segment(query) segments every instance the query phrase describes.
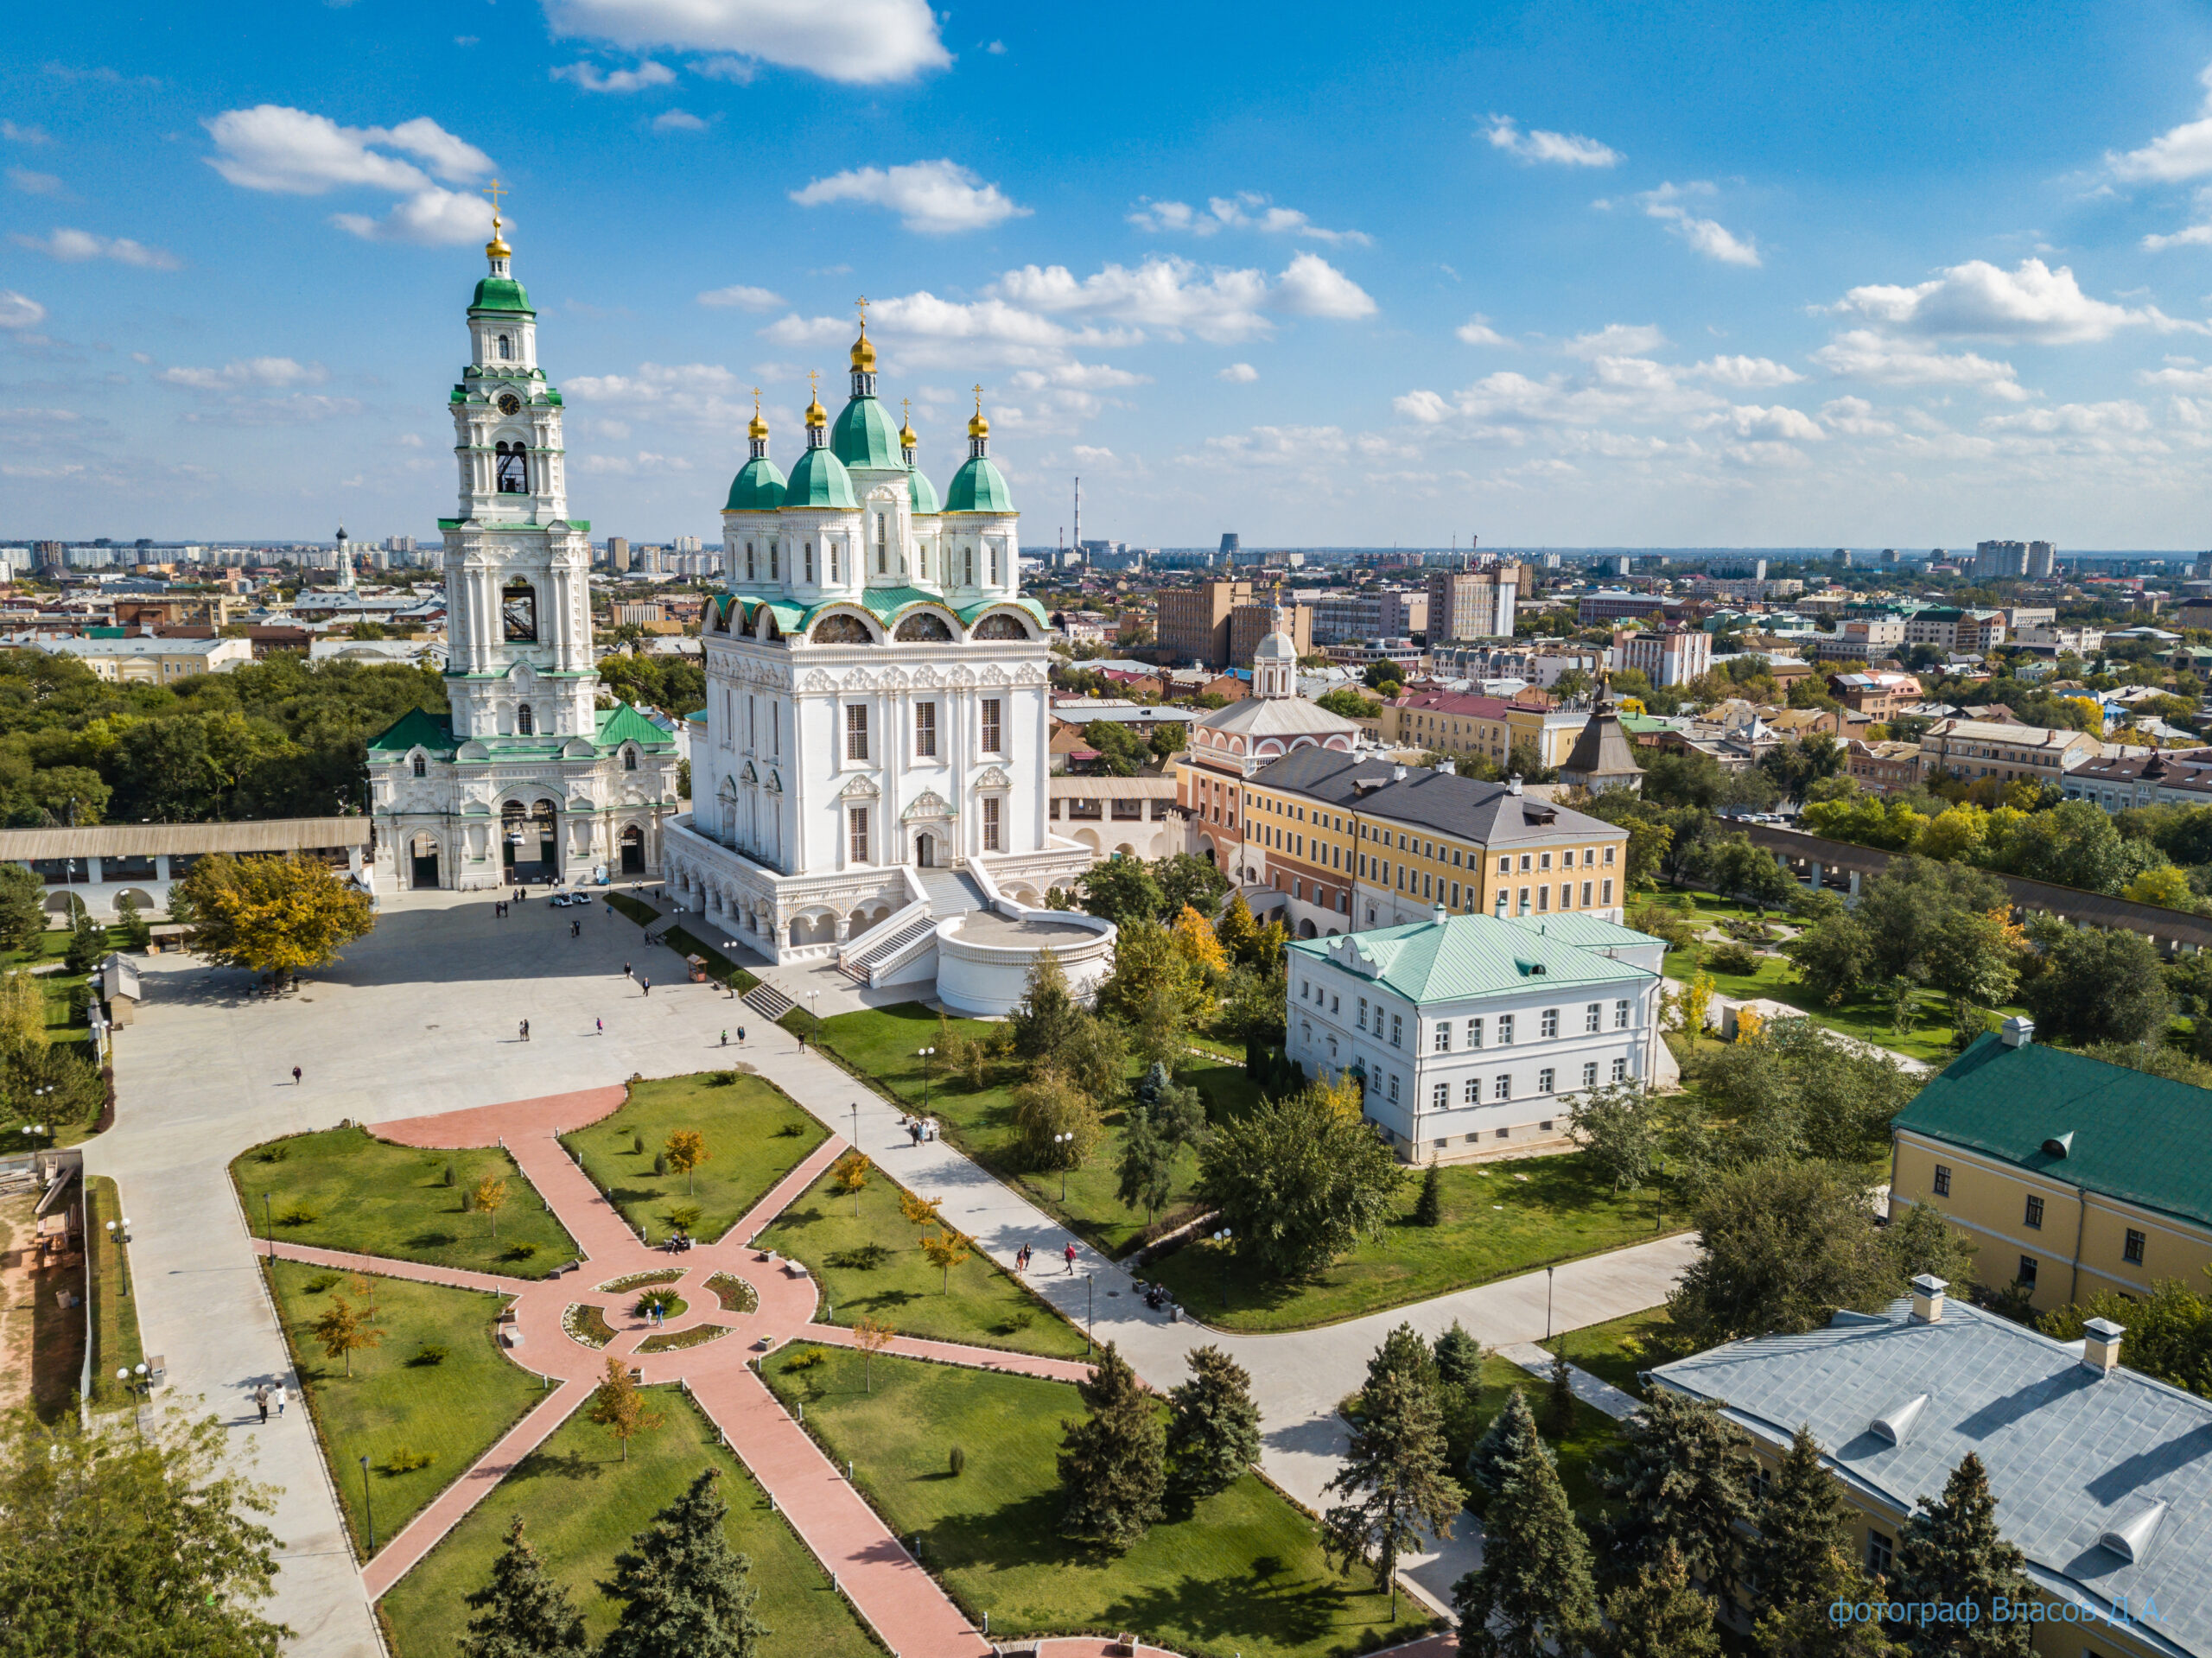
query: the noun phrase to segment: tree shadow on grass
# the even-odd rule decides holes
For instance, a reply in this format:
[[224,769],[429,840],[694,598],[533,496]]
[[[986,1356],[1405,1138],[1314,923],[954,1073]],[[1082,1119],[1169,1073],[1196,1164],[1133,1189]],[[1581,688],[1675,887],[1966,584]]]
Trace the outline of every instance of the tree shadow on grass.
[[561,1453],[537,1452],[531,1454],[514,1472],[518,1480],[541,1477],[573,1482],[594,1480],[604,1477],[612,1461],[595,1460],[574,1452]]
[[407,1247],[416,1249],[428,1250],[451,1247],[459,1242],[457,1235],[445,1232],[426,1232],[416,1234],[406,1240]]
[[[1335,1633],[1342,1638],[1341,1651],[1363,1650],[1368,1635],[1385,1629],[1386,1608],[1378,1605],[1371,1620],[1361,1617],[1353,1606],[1368,1580],[1358,1575],[1342,1580],[1290,1576],[1282,1562],[1270,1556],[1254,1560],[1252,1572],[1208,1579],[1188,1573],[1173,1582],[1122,1597],[1105,1608],[1107,1624],[1149,1631],[1152,1638],[1214,1649],[1243,1640],[1264,1640],[1287,1647],[1304,1647]],[[1418,1616],[1401,1621],[1418,1629]]]
[[776,1218],[775,1225],[779,1228],[788,1227],[802,1227],[816,1224],[826,1217],[818,1207],[810,1206],[803,1210],[794,1209],[787,1210]]

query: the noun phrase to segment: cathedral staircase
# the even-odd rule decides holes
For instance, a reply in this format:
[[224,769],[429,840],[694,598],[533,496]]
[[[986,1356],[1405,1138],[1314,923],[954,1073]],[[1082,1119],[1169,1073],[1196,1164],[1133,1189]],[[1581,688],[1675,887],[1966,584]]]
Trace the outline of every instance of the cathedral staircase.
[[919,869],[908,872],[922,887],[924,899],[912,903],[860,938],[849,942],[839,953],[837,969],[857,984],[866,987],[886,983],[890,975],[933,948],[938,924],[953,917],[987,907],[987,898],[979,884],[965,872],[945,869]]
[[861,949],[842,951],[837,962],[838,969],[859,985],[873,985],[876,975],[912,959],[918,948],[934,937],[938,918],[925,910],[895,925],[887,924],[864,940]]

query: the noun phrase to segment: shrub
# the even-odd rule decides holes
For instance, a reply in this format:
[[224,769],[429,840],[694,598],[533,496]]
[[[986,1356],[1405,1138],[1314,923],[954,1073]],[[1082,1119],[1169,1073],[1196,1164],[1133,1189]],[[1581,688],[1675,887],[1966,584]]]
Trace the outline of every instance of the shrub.
[[443,1166],[442,1183],[445,1187],[451,1188],[456,1184],[456,1177],[454,1168],[449,1161]]
[[430,1454],[404,1446],[393,1449],[384,1464],[384,1471],[389,1475],[401,1475],[427,1467],[434,1461]]
[[278,1223],[289,1227],[303,1226],[312,1223],[319,1218],[319,1212],[311,1207],[301,1203],[293,1203],[277,1215]]
[[289,1147],[280,1143],[264,1148],[259,1154],[259,1160],[264,1163],[279,1163],[285,1160],[289,1153]]
[[540,1245],[533,1242],[520,1242],[512,1246],[505,1253],[506,1258],[517,1261],[527,1261],[538,1252]]
[[636,1310],[639,1316],[645,1316],[658,1311],[666,1317],[676,1316],[684,1310],[686,1304],[672,1289],[659,1288],[648,1291],[640,1296],[636,1305]]
[[957,1445],[950,1449],[948,1460],[951,1477],[957,1477],[963,1474],[966,1460],[964,1450]]
[[880,1242],[872,1242],[842,1252],[834,1258],[832,1264],[844,1269],[858,1271],[872,1271],[879,1267],[890,1258],[890,1251]]
[[435,1344],[423,1344],[411,1363],[417,1366],[432,1367],[442,1364],[448,1356],[448,1350],[445,1345]]
[[460,1192],[460,1211],[465,1214],[474,1212],[474,1193],[465,1186]]
[[641,1133],[633,1133],[632,1139],[632,1150],[633,1153],[642,1153],[645,1149],[645,1144]]
[[652,1167],[655,1176],[664,1176],[668,1172],[668,1160],[664,1152],[656,1152]]
[[786,1374],[807,1371],[826,1363],[826,1355],[818,1349],[810,1349],[794,1356],[786,1362],[784,1368]]
[[321,1293],[334,1286],[341,1281],[338,1274],[322,1274],[308,1281],[304,1287],[308,1293]]
[[1015,1312],[996,1327],[999,1334],[1012,1335],[1029,1329],[1033,1323],[1034,1312],[1026,1308]]
[[777,1137],[803,1137],[805,1132],[804,1125],[796,1121],[785,1122],[777,1129]]
[[1743,976],[1756,975],[1760,962],[1758,954],[1749,944],[1734,940],[1713,945],[1705,956],[1705,965],[1713,971]]

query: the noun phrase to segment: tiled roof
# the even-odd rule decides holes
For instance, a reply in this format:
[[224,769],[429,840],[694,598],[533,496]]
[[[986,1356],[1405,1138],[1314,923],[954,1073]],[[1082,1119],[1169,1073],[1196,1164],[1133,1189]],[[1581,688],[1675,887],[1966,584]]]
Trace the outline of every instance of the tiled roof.
[[[1290,948],[1313,961],[1327,961],[1363,974],[1417,1005],[1459,1000],[1505,992],[1604,984],[1624,986],[1649,983],[1655,974],[1543,930],[1555,917],[1529,926],[1484,915],[1450,915],[1436,919],[1338,937],[1294,942]],[[1642,944],[1659,942],[1639,935],[1629,935]]]
[[[2159,1619],[2133,1628],[2155,1649],[2212,1655],[2212,1403],[2123,1368],[2101,1376],[2082,1363],[2078,1348],[1955,1300],[1936,1323],[1913,1323],[1903,1300],[1878,1317],[1844,1312],[1822,1330],[1731,1344],[1657,1369],[1658,1383],[1720,1403],[1724,1415],[1779,1446],[1801,1426],[1808,1427],[1836,1477],[1902,1514],[1941,1492],[1952,1469],[1971,1451],[1987,1467],[2000,1531],[2027,1556],[2030,1577],[2050,1594],[2109,1606],[2123,1596],[2137,1612],[2155,1598]],[[2170,1505],[2133,1563],[2101,1543],[2104,1534],[2139,1518],[2158,1502]],[[1871,1431],[1872,1420],[1923,1395],[1927,1401],[1898,1445]]]
[[[2212,1092],[2031,1041],[2015,1048],[1987,1033],[1926,1085],[1894,1120],[1894,1127],[1949,1141],[2058,1181],[2212,1227]],[[2071,1136],[2063,1156],[2044,1150],[2047,1142]]]

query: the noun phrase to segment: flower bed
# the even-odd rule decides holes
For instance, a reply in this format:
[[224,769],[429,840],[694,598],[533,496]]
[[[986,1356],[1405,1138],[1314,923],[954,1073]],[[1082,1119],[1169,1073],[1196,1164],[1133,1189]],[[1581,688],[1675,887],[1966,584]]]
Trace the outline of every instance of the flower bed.
[[597,1286],[600,1293],[616,1293],[651,1285],[673,1283],[683,1277],[683,1269],[663,1269],[626,1275]]
[[683,1331],[655,1335],[646,1338],[635,1350],[640,1354],[651,1353],[689,1348],[717,1339],[731,1333],[728,1326],[704,1324]]
[[757,1294],[750,1285],[744,1280],[725,1273],[716,1273],[707,1280],[705,1286],[716,1296],[724,1312],[748,1313],[757,1311],[758,1302]]
[[616,1333],[607,1323],[601,1308],[591,1305],[572,1304],[564,1310],[562,1321],[564,1332],[580,1344],[594,1349],[603,1348]]

